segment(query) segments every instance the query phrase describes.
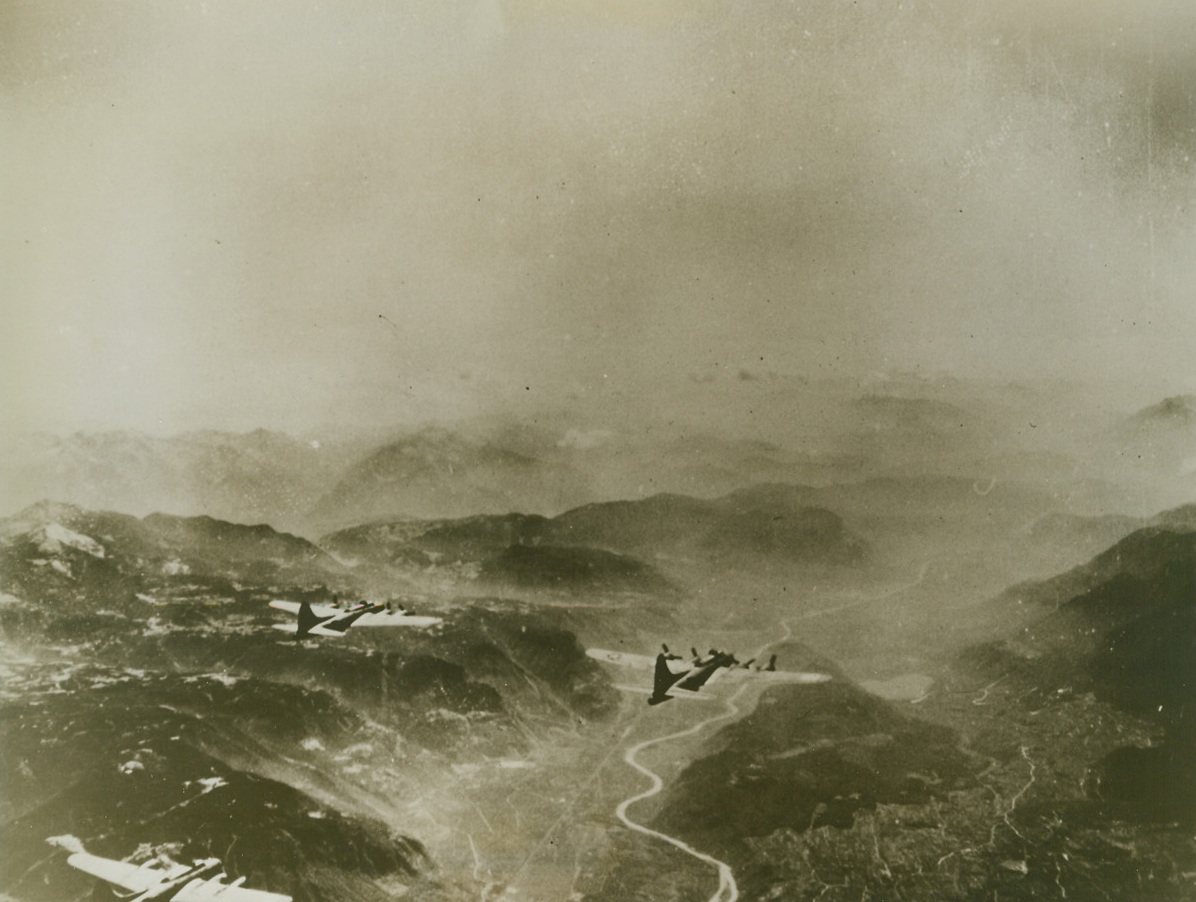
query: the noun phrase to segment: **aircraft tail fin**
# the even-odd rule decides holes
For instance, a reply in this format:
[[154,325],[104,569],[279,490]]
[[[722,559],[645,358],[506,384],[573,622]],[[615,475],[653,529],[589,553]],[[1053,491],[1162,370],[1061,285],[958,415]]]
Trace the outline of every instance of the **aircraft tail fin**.
[[765,669],[767,671],[776,671],[776,666],[777,655],[774,654],[770,656],[769,662]]
[[669,700],[668,690],[686,674],[675,674],[669,669],[665,654],[661,653],[656,657],[653,692],[648,701],[649,705],[656,705]]
[[303,601],[300,606],[298,614],[298,623],[296,635],[297,638],[302,638],[309,634],[312,628],[319,624],[321,620],[313,611],[309,602]]

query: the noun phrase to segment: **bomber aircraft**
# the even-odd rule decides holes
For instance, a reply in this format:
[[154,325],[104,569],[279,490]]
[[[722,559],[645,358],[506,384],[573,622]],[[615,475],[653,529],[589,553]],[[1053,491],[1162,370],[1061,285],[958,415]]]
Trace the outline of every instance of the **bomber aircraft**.
[[396,606],[367,602],[347,607],[280,600],[271,600],[268,606],[297,616],[296,622],[287,624],[273,624],[275,629],[294,634],[296,638],[304,638],[310,635],[330,637],[343,636],[351,626],[365,627],[407,627],[426,628],[442,623],[442,618],[430,616],[418,616],[409,612],[401,605]]
[[223,883],[224,873],[207,876],[221,864],[220,859],[198,859],[190,866],[167,861],[164,865],[155,860],[141,865],[105,858],[81,851],[70,855],[67,861],[72,867],[124,889],[128,893],[120,897],[132,902],[147,902],[151,900],[172,900],[176,902],[198,902],[215,899],[224,902],[291,902],[292,896],[247,888],[242,885],[246,878],[240,877],[230,883]]
[[622,666],[654,670],[653,686],[648,699],[648,705],[657,705],[674,698],[705,698],[697,693],[704,685],[711,684],[725,673],[727,679],[750,678],[776,682],[803,683],[808,684],[825,682],[831,679],[829,675],[820,673],[776,671],[776,656],[772,655],[767,666],[753,666],[754,659],[741,663],[731,653],[713,649],[704,657],[692,648],[692,663],[685,664],[679,655],[670,652],[667,645],[662,645],[663,651],[654,659],[648,656],[600,649],[587,649],[587,654],[597,660]]

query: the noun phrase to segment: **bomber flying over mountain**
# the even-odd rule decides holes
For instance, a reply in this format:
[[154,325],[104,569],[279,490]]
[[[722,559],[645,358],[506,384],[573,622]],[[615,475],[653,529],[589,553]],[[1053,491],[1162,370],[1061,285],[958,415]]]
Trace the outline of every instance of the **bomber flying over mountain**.
[[230,883],[223,883],[224,873],[207,876],[221,864],[220,860],[212,858],[197,860],[190,866],[167,861],[164,865],[155,860],[139,865],[101,857],[82,851],[70,855],[67,861],[74,868],[127,890],[129,894],[123,897],[131,902],[147,902],[151,900],[172,900],[176,902],[199,902],[203,900],[218,899],[227,902],[291,902],[292,896],[243,887],[245,877],[240,877]]
[[282,600],[271,600],[269,606],[298,616],[296,622],[287,624],[274,624],[275,629],[291,633],[300,639],[312,635],[331,637],[343,636],[351,626],[368,627],[406,627],[427,628],[444,622],[439,617],[413,615],[401,605],[395,606],[380,603],[362,602],[347,608],[336,605],[313,605],[308,602],[294,602]]
[[729,679],[747,678],[762,679],[775,682],[816,683],[828,681],[831,676],[821,673],[776,671],[776,655],[771,656],[768,666],[752,667],[754,659],[741,663],[729,652],[711,649],[705,658],[692,648],[692,661],[686,665],[679,655],[670,652],[667,645],[662,645],[662,651],[654,659],[648,656],[594,648],[586,650],[589,657],[620,666],[654,670],[653,684],[648,701],[648,705],[656,705],[674,698],[702,698],[697,693],[704,685],[711,684],[725,673]]

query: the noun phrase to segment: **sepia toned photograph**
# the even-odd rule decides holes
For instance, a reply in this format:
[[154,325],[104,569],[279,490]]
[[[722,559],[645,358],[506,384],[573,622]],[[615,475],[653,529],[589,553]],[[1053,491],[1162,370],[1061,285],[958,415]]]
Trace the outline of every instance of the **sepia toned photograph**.
[[386,902],[1196,902],[1196,4],[1182,0],[0,0],[0,902]]

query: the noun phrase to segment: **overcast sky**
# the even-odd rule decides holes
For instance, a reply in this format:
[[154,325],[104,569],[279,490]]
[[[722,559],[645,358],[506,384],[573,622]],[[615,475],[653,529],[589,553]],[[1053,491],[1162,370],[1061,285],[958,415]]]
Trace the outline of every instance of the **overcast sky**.
[[0,7],[4,174],[0,269],[7,415],[18,427],[180,429],[396,422],[473,413],[522,393],[545,401],[651,391],[740,371],[827,376],[905,369],[997,378],[1056,376],[1132,382],[1151,392],[1196,391],[1196,5],[1188,0],[745,3],[647,0],[366,2],[282,0],[114,3],[9,0]]

